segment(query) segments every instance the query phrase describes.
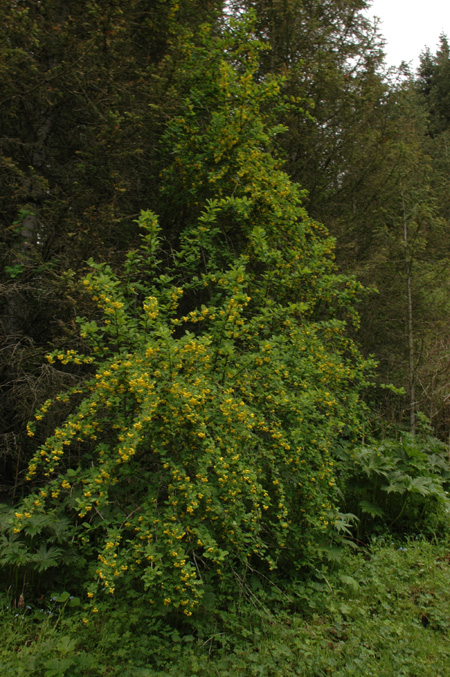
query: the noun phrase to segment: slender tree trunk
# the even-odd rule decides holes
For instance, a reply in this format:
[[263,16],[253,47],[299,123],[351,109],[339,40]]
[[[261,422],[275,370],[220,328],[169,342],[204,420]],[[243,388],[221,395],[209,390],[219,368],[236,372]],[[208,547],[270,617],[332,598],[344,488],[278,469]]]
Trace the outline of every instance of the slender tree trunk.
[[410,419],[410,428],[413,435],[415,434],[416,422],[415,384],[414,346],[413,319],[412,288],[412,264],[409,251],[408,226],[404,196],[402,194],[403,226],[403,236],[405,256],[407,289],[407,324],[408,344],[409,366],[409,397]]

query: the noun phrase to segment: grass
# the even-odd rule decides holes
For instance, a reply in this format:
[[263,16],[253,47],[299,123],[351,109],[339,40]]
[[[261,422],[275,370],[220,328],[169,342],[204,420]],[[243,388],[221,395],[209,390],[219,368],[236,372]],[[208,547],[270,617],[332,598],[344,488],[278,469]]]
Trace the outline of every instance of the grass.
[[378,542],[370,549],[346,554],[338,569],[317,574],[315,580],[291,582],[284,587],[266,589],[255,587],[250,595],[225,611],[206,611],[188,625],[153,618],[149,609],[119,604],[102,608],[88,625],[83,624],[84,610],[55,600],[40,608],[10,608],[4,595],[1,619],[0,674],[13,677],[24,675],[52,677],[84,675],[119,675],[123,677],[142,677],[154,675],[255,676],[378,676],[427,675],[431,677],[450,675],[450,555],[446,545],[417,540],[400,544]]

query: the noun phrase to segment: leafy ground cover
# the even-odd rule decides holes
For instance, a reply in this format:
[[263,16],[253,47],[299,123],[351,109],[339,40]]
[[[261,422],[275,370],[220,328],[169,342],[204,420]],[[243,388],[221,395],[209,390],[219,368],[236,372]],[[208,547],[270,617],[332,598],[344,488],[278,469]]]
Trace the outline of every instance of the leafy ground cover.
[[317,571],[314,577],[274,586],[258,578],[241,581],[241,598],[217,601],[212,590],[204,597],[202,610],[189,618],[178,615],[156,618],[150,607],[137,600],[109,599],[88,622],[84,608],[77,598],[63,594],[25,606],[15,606],[6,597],[2,598],[0,665],[1,674],[55,677],[66,675],[120,675],[125,677],[153,675],[265,675],[345,676],[350,675],[449,675],[450,653],[450,553],[446,542],[432,543],[419,539],[399,543],[380,540],[356,552],[348,552],[337,568],[331,571]]

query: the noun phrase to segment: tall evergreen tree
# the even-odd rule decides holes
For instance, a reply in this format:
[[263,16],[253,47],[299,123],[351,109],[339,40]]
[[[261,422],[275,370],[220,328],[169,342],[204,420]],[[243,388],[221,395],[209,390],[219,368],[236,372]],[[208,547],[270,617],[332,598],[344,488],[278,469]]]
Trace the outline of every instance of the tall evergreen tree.
[[450,128],[450,49],[446,35],[441,33],[439,46],[434,56],[428,48],[421,56],[416,82],[416,88],[423,94],[429,114],[429,135],[435,136]]

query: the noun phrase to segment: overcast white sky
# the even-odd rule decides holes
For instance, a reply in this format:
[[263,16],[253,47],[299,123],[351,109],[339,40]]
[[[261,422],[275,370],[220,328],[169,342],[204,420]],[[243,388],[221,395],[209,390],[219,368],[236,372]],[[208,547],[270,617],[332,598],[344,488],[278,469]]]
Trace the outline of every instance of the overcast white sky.
[[398,66],[402,60],[409,62],[414,70],[418,65],[419,55],[427,45],[434,54],[439,41],[439,36],[443,31],[450,40],[450,0],[374,0],[367,16],[377,16],[381,19],[380,30],[387,42],[385,48],[387,65]]

